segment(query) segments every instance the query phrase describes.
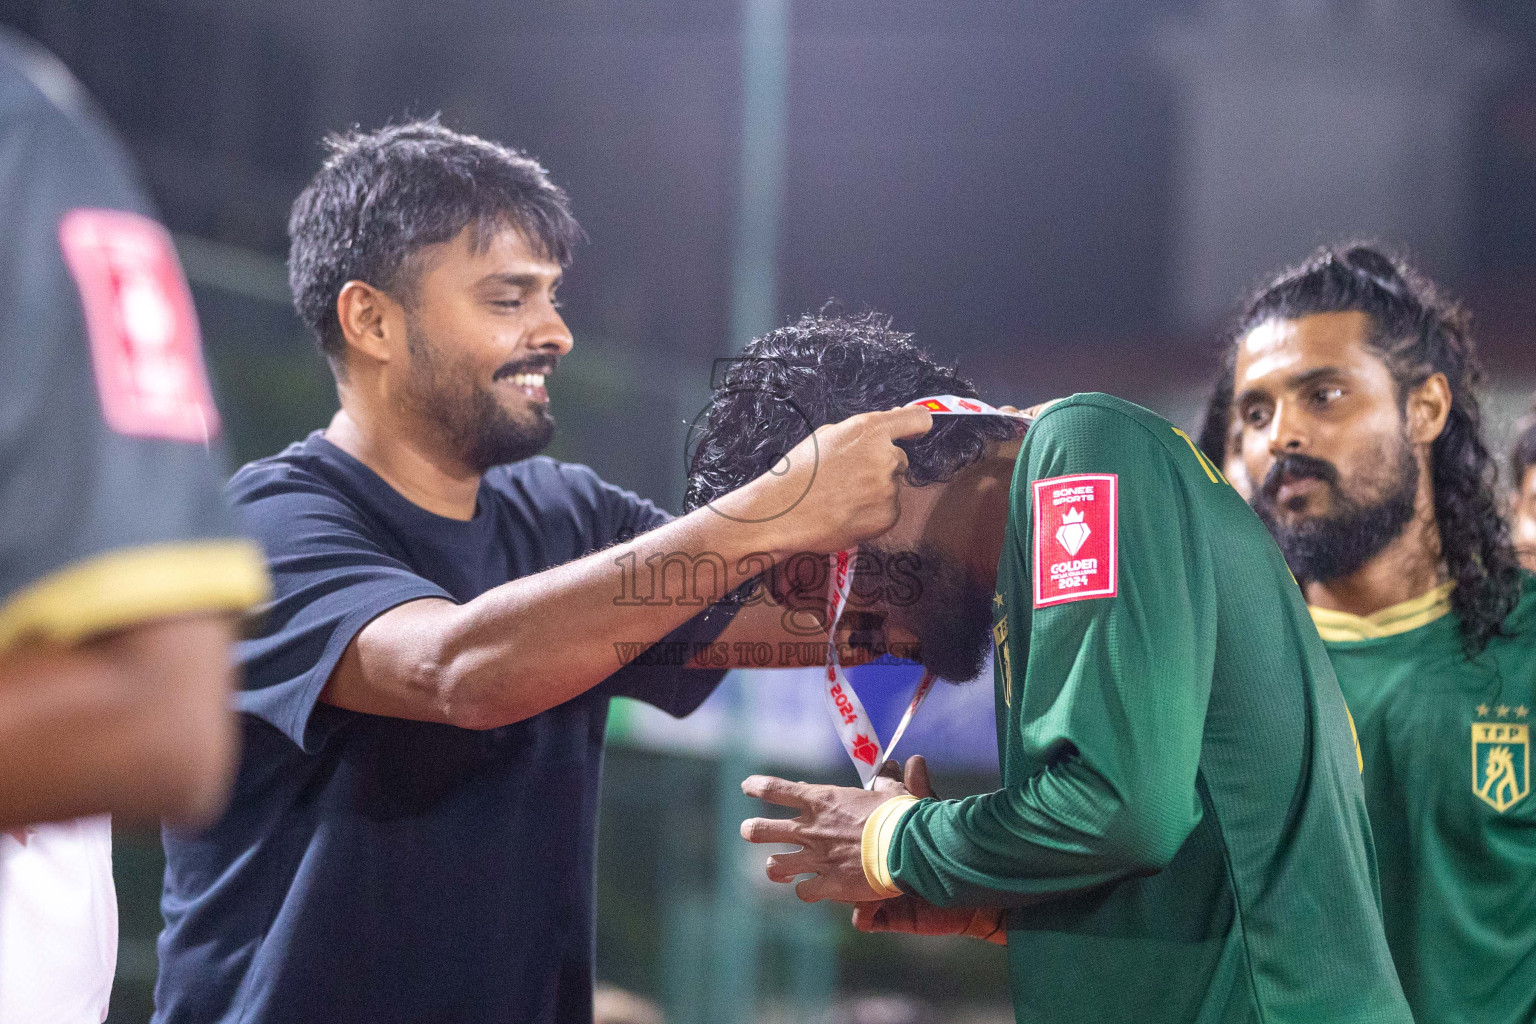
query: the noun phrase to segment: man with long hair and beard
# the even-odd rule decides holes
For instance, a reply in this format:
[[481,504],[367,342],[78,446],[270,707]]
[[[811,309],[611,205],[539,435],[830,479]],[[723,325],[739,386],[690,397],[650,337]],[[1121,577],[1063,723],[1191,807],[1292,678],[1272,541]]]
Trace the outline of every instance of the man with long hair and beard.
[[1372,246],[1322,250],[1274,280],[1249,300],[1233,340],[1201,434],[1208,458],[1243,469],[1251,486],[1250,501],[1278,543],[1306,596],[1358,728],[1366,795],[1376,840],[1385,924],[1402,985],[1419,1022],[1501,1024],[1530,1021],[1536,1010],[1536,800],[1529,799],[1530,727],[1536,711],[1536,579],[1518,568],[1496,489],[1496,464],[1482,441],[1478,367],[1466,314],[1411,269]]
[[[564,194],[532,159],[497,144],[422,121],[332,139],[332,154],[293,206],[289,273],[299,314],[313,330],[336,378],[341,407],[327,428],[237,472],[228,491],[273,568],[274,597],[239,653],[245,684],[237,700],[246,742],[229,811],[205,831],[169,830],[155,1021],[591,1024],[593,1009],[595,815],[609,697],[626,694],[682,716],[708,696],[743,640],[796,639],[774,605],[709,604],[782,557],[840,549],[879,534],[893,522],[904,455],[892,440],[929,429],[925,410],[883,411],[820,431],[773,473],[680,520],[583,468],[536,456],[553,435],[547,379],[573,344],[555,295],[579,231]],[[714,596],[637,586],[624,567],[672,562],[715,567]],[[660,657],[620,660],[620,648],[646,649],[668,637]],[[702,666],[672,655],[708,649]]]
[[[1184,433],[1145,409],[1106,395],[1085,394],[1049,404],[1021,438],[1001,419],[957,415],[904,446],[910,456],[895,526],[859,549],[852,584],[863,619],[854,626],[956,683],[972,678],[990,646],[1003,788],[957,801],[933,799],[920,757],[909,760],[903,782],[876,776],[867,790],[749,777],[745,792],[801,812],[795,820],[753,818],[741,826],[746,840],[800,847],[768,858],[768,878],[796,884],[801,899],[852,902],[858,928],[972,936],[1007,945],[1016,1017],[1022,1023],[1408,1022],[1409,1018],[1382,931],[1358,759],[1343,701],[1301,598],[1264,526]],[[928,358],[882,317],[807,316],[752,343],[719,388],[690,469],[690,503],[715,501],[767,469],[812,426],[941,394],[976,399],[971,383]],[[773,578],[788,600],[802,582],[813,598],[826,579]]]

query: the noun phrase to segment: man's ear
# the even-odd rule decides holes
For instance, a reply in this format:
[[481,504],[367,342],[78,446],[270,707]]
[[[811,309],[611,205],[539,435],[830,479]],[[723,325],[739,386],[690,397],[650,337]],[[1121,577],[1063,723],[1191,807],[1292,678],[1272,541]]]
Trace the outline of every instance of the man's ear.
[[343,285],[337,297],[337,314],[343,336],[348,347],[375,361],[388,362],[392,358],[391,331],[392,314],[399,310],[398,304],[381,290],[360,280],[350,280]]
[[1405,412],[1409,437],[1414,444],[1432,444],[1443,432],[1452,404],[1451,393],[1447,378],[1443,373],[1438,372],[1433,374],[1407,396]]

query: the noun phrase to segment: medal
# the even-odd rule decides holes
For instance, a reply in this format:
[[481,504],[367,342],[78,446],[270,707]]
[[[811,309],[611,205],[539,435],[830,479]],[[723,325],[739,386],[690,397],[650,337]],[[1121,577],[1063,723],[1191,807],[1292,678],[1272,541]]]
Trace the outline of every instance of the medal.
[[[883,746],[858,696],[841,668],[836,647],[836,628],[847,605],[853,577],[852,551],[845,550],[832,555],[828,600],[830,622],[824,694],[829,712],[842,745],[855,766],[866,789],[871,787],[881,764],[890,757],[922,704],[930,693],[936,677],[925,670],[901,719],[887,746]],[[927,409],[935,415],[991,415],[1021,420],[1027,425],[1033,419],[1022,413],[1005,412],[978,400],[949,395],[942,395],[915,400],[908,405]]]

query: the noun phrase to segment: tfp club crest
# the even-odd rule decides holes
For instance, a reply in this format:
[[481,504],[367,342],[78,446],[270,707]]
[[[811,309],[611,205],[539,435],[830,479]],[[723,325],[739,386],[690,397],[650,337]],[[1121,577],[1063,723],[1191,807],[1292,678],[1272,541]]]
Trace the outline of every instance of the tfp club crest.
[[1530,786],[1529,726],[1525,724],[1474,722],[1471,727],[1473,775],[1472,785],[1475,795],[1501,814],[1529,794]]

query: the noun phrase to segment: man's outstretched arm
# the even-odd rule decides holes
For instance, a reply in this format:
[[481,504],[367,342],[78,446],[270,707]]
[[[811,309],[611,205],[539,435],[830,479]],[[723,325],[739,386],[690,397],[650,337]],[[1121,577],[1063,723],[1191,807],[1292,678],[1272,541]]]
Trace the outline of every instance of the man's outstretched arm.
[[[1169,863],[1200,818],[1193,785],[1198,754],[1188,759],[1171,750],[1145,760],[1146,780],[1122,791],[1100,772],[1081,763],[1048,769],[1022,785],[960,800],[919,799],[887,780],[878,778],[874,790],[812,785],[759,776],[750,777],[742,787],[748,795],[802,812],[794,819],[750,819],[742,824],[742,836],[751,842],[796,844],[801,851],[769,857],[768,877],[784,883],[806,874],[814,876],[797,884],[797,893],[806,901],[862,902],[914,895],[934,907],[1002,908],[1024,906],[1122,878],[1159,871]],[[1175,751],[1181,737],[1164,736]]]
[[926,433],[933,421],[925,410],[905,409],[863,415],[822,428],[788,455],[786,472],[766,475],[714,503],[620,545],[500,586],[462,605],[434,597],[402,603],[372,620],[348,645],[319,699],[355,711],[487,729],[526,719],[586,691],[621,668],[619,646],[654,643],[700,610],[686,605],[624,602],[624,563],[646,565],[653,558],[717,556],[726,573],[722,590],[732,589],[797,553],[836,551],[885,532],[897,518],[897,479],[905,473],[906,457],[893,440]]
[[0,829],[109,811],[126,820],[166,819],[182,826],[205,823],[222,807],[236,757],[235,723],[228,709],[233,674],[229,654],[235,628],[227,615],[202,615],[151,621],[72,645],[29,643],[18,645],[0,656],[0,748],[6,751],[6,775],[0,787]]

